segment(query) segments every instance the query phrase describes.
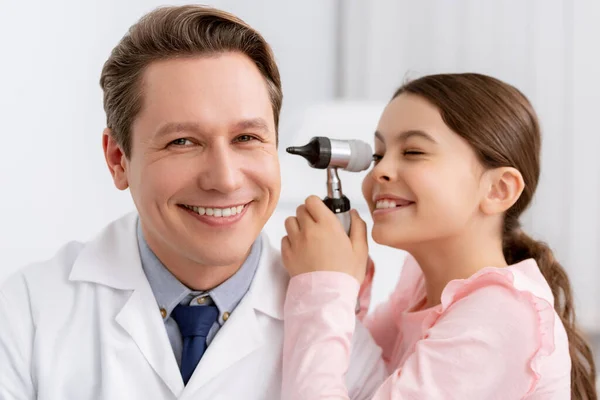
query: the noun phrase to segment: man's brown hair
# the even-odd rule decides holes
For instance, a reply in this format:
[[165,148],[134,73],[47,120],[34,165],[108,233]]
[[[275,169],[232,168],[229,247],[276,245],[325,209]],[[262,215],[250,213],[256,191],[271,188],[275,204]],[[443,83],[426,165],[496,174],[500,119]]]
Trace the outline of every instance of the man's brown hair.
[[131,129],[133,121],[142,108],[143,99],[142,76],[147,66],[152,62],[174,58],[215,55],[226,52],[240,52],[251,59],[265,79],[272,105],[276,129],[277,131],[282,100],[281,80],[272,50],[263,37],[242,20],[227,12],[204,6],[188,5],[187,6],[165,7],[158,8],[142,17],[128,32],[113,50],[110,56],[103,66],[100,81],[104,94],[104,107],[107,118],[107,126],[127,158],[131,156]]

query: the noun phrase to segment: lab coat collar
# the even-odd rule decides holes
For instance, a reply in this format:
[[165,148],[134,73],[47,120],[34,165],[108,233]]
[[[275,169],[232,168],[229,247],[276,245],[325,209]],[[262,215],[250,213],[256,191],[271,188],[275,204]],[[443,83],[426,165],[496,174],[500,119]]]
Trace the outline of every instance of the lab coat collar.
[[[137,241],[136,230],[137,213],[131,213],[108,225],[98,236],[84,247],[75,262],[69,277],[70,281],[85,281],[99,284],[121,290],[132,290],[148,287],[148,281],[143,272]],[[258,269],[251,285],[247,296],[251,296],[253,305],[255,309],[279,320],[283,320],[283,306],[289,277],[282,264],[280,253],[277,249],[273,247],[266,233],[262,233],[262,250]]]

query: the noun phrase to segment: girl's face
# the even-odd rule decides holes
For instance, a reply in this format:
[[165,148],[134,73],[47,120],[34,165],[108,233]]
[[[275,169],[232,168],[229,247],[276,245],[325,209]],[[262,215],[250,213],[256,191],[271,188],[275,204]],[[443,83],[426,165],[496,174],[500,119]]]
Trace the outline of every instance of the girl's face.
[[368,204],[374,221],[372,235],[374,240],[378,243],[410,251],[416,243],[437,242],[461,235],[467,230],[476,226],[483,215],[480,209],[480,203],[489,190],[483,178],[484,169],[469,144],[445,124],[437,108],[418,95],[402,94],[389,103],[380,119],[375,137],[375,165],[363,181],[363,193]]

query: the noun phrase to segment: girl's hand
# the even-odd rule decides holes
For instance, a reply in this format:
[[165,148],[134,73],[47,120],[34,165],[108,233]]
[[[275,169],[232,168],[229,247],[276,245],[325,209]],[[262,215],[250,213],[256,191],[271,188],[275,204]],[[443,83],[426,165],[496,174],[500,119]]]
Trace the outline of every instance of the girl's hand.
[[321,199],[315,196],[311,196],[306,199],[305,204],[298,207],[295,217],[286,218],[285,225],[287,235],[282,239],[281,248],[284,265],[292,277],[299,274],[317,271],[330,271],[343,272],[352,276],[362,283],[365,277],[368,254],[368,247],[366,225],[355,210],[351,210],[351,226],[350,237],[346,234],[340,222],[332,211],[328,209]]

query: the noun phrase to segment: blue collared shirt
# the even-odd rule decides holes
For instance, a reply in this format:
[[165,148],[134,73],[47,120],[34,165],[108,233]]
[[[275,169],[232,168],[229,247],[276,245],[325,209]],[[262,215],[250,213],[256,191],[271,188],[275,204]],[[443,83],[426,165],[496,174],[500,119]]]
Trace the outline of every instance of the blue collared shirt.
[[141,257],[142,267],[151,287],[164,321],[168,336],[178,364],[181,365],[182,346],[182,338],[177,324],[171,316],[173,309],[179,304],[195,306],[202,306],[212,304],[216,305],[219,311],[219,317],[212,327],[207,338],[207,345],[209,345],[221,327],[248,291],[258,266],[261,253],[261,236],[255,241],[247,258],[238,271],[230,278],[218,286],[208,291],[193,291],[180,282],[162,263],[149,247],[145,239],[138,218],[137,229],[138,245]]

